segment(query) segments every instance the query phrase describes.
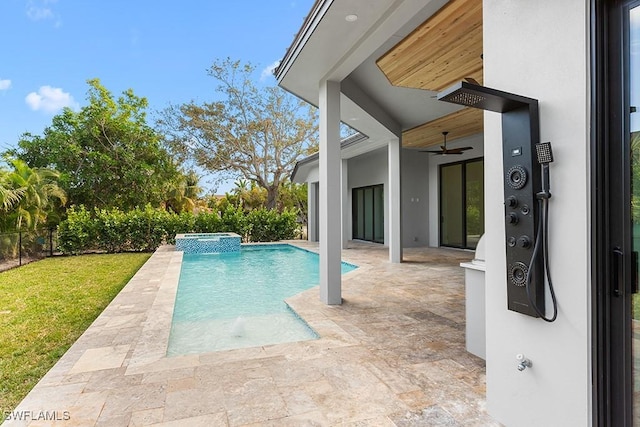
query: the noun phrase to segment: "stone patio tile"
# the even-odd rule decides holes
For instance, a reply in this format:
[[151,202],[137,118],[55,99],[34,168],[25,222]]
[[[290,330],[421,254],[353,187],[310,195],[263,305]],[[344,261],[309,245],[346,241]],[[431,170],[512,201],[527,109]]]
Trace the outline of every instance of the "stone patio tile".
[[77,373],[100,370],[104,369],[117,368],[121,366],[129,350],[130,346],[128,345],[122,345],[118,346],[113,346],[94,348],[86,350],[80,358],[74,365],[70,372],[71,373]]
[[421,411],[400,413],[395,416],[392,419],[396,426],[401,427],[420,427],[424,426],[443,427],[456,427],[460,425],[452,416],[439,406],[433,405]]
[[229,422],[232,426],[255,423],[285,417],[289,415],[285,401],[279,393],[275,384],[272,378],[265,378],[247,379],[241,383],[239,382],[235,383],[231,382],[223,385],[224,401]]
[[[31,412],[48,411],[55,411],[59,412],[69,410],[82,392],[85,385],[84,383],[73,383],[69,384],[55,385],[38,387],[27,396],[15,409],[17,411],[27,411]],[[10,426],[17,425],[25,425],[25,423],[4,423]]]
[[164,408],[154,408],[145,410],[135,411],[132,413],[129,426],[133,427],[148,426],[148,425],[155,424],[162,422]]
[[95,427],[125,427],[129,426],[131,418],[131,413],[127,413],[120,415],[115,415],[107,417],[102,417],[96,422]]
[[221,413],[210,414],[194,417],[184,418],[172,421],[153,424],[150,426],[157,427],[215,427],[225,427],[229,426],[225,412],[219,412]]
[[172,379],[168,380],[167,391],[169,393],[173,392],[178,391],[188,390],[196,388],[198,383],[195,377],[190,377],[178,379]]
[[318,411],[301,414],[293,415],[281,418],[255,423],[243,425],[239,427],[319,427],[328,426],[329,422],[323,414],[319,411]]
[[65,423],[61,424],[65,426],[82,426],[93,425],[100,415],[101,413],[108,394],[107,392],[96,392],[86,393],[82,392],[76,400],[74,404],[67,409],[68,410],[69,420]]
[[150,384],[144,384],[128,387],[124,387],[110,393],[106,400],[100,419],[107,418],[113,418],[125,414],[131,415],[132,412],[143,410],[163,407],[165,402],[166,392],[166,386],[163,384],[154,383]]
[[145,318],[144,314],[125,314],[123,315],[111,316],[108,321],[103,327],[106,329],[128,327],[141,323]]
[[291,416],[311,413],[315,413],[320,409],[313,399],[306,391],[299,389],[288,387],[280,387],[278,389],[279,393],[284,399],[287,411]]
[[126,369],[127,368],[122,367],[113,369],[102,370],[91,372],[91,376],[88,381],[84,389],[84,393],[108,390],[116,390],[140,384],[143,377],[141,374],[135,375],[125,375]]
[[188,368],[183,368],[160,371],[152,372],[143,374],[142,383],[154,383],[158,382],[167,383],[168,381],[186,379],[194,377],[195,367],[186,367]]
[[208,388],[193,388],[171,392],[168,392],[165,400],[163,422],[185,418],[189,418],[217,413],[225,411],[224,395],[221,387],[216,386]]

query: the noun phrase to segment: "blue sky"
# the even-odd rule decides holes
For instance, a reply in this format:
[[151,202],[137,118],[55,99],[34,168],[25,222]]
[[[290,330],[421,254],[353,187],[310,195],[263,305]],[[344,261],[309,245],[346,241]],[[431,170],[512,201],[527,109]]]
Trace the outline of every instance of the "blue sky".
[[0,38],[3,42],[3,53],[0,57],[0,152],[15,145],[23,132],[42,134],[54,115],[64,107],[78,108],[84,105],[88,79],[96,78],[115,95],[129,88],[149,100],[150,112],[164,108],[170,103],[183,103],[191,100],[208,101],[215,98],[216,80],[206,75],[206,69],[217,59],[229,57],[254,64],[257,68],[257,80],[262,77],[264,84],[277,84],[268,71],[284,54],[313,4],[313,0],[191,0],[177,1],[153,0],[0,0]]

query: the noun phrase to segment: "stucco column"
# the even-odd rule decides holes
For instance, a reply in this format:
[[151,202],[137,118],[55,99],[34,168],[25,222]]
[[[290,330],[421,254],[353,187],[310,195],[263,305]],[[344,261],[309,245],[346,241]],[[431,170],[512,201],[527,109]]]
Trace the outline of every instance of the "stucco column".
[[388,144],[388,198],[389,232],[389,260],[393,263],[398,263],[402,262],[402,235],[401,212],[401,138],[392,138]]
[[317,225],[318,217],[318,208],[317,204],[318,196],[318,184],[310,181],[307,185],[307,194],[308,198],[307,211],[307,233],[308,241],[314,242],[318,241],[318,223]]
[[350,237],[349,232],[349,220],[350,216],[349,207],[348,175],[348,160],[343,158],[341,169],[341,185],[342,207],[342,248],[347,250],[348,246],[348,242]]
[[319,218],[320,296],[322,302],[332,305],[341,303],[341,223],[341,167],[340,132],[340,83],[332,81],[321,81],[319,89],[319,132],[320,136],[319,151],[319,194]]

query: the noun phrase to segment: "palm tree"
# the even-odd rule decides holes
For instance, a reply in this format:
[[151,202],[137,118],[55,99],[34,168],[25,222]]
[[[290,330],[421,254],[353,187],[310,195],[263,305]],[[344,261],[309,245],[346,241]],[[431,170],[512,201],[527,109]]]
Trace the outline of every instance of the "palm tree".
[[59,173],[53,170],[42,168],[30,168],[24,161],[17,159],[9,159],[8,162],[14,169],[7,174],[6,181],[10,189],[20,195],[19,200],[8,211],[10,221],[17,230],[34,229],[39,225],[45,223],[49,214],[57,207],[56,203],[63,205],[67,202],[66,193],[58,185]]
[[12,188],[9,178],[9,171],[5,169],[0,169],[0,212],[6,213],[12,209],[20,200],[24,192],[24,189],[16,189]]
[[197,200],[202,190],[198,183],[200,178],[194,171],[190,171],[186,175],[182,175],[178,180],[172,183],[167,193],[166,199],[164,204],[167,211],[172,211],[176,213],[187,212],[191,212],[195,209]]
[[235,195],[237,199],[238,207],[244,208],[245,201],[247,194],[249,190],[249,181],[242,178],[238,178],[234,183],[235,187],[232,191],[234,195]]

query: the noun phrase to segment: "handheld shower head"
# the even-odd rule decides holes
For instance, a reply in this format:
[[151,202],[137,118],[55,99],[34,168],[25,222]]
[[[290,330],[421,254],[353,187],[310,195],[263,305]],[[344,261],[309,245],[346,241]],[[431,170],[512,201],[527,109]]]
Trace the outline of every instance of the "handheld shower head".
[[542,142],[535,145],[537,161],[541,166],[542,173],[541,178],[542,187],[542,191],[537,194],[537,197],[547,199],[551,197],[550,189],[549,170],[549,163],[553,162],[553,155],[550,142]]
[[547,164],[553,162],[553,155],[550,142],[543,142],[541,143],[537,143],[535,146],[537,157],[538,163],[542,165]]

